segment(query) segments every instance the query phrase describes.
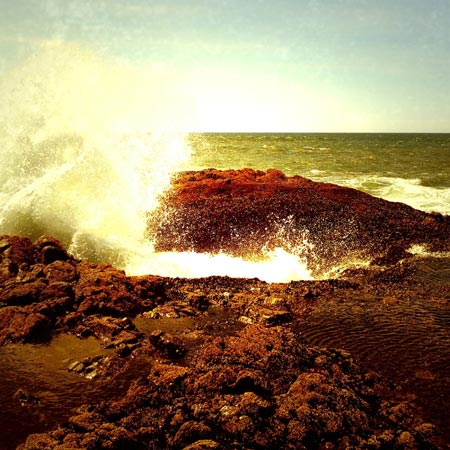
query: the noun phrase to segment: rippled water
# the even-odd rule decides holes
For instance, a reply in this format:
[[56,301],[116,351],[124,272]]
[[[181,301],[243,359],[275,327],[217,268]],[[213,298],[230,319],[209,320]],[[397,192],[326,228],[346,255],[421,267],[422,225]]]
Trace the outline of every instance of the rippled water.
[[[297,324],[298,329],[311,344],[324,347],[335,347],[347,349],[367,368],[375,370],[410,394],[417,405],[423,408],[425,419],[437,424],[443,432],[445,439],[450,443],[450,340],[450,301],[448,290],[432,298],[426,296],[399,300],[372,296],[357,296],[350,298],[340,298],[315,306],[310,314]],[[2,378],[0,385],[0,422],[2,426],[0,449],[13,449],[31,433],[53,429],[73,415],[74,409],[83,404],[116,399],[125,392],[130,381],[139,371],[143,373],[151,362],[144,361],[145,367],[133,367],[130,372],[112,382],[86,379],[66,370],[72,361],[105,352],[94,339],[80,340],[72,336],[59,336],[48,345],[10,345],[0,348],[0,371]],[[195,349],[198,343],[195,332],[207,328],[208,333],[219,335],[228,333],[233,320],[226,312],[211,310],[211,314],[202,318],[150,319],[141,317],[134,322],[146,334],[156,329],[181,335],[189,351]],[[450,258],[430,258],[417,263],[417,279],[436,287],[450,285]],[[21,406],[14,394],[20,387],[40,399],[40,403]]]
[[[317,346],[343,348],[349,351],[366,367],[377,371],[415,397],[414,402],[423,409],[425,418],[438,425],[441,429],[446,439],[450,444],[450,298],[437,300],[424,297],[401,300],[364,297],[349,299],[342,299],[318,305],[299,327],[302,334],[310,343]],[[450,284],[450,259],[436,259],[418,264],[418,279],[431,283]]]

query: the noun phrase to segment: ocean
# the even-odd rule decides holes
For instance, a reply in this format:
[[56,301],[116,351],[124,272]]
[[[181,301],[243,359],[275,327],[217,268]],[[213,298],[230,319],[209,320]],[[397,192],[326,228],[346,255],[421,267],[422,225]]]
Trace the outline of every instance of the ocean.
[[209,168],[225,169],[249,167],[262,170],[276,168],[288,175],[299,175],[315,181],[324,181],[355,188],[391,201],[402,202],[423,211],[450,214],[450,134],[323,134],[179,133],[118,132],[108,129],[71,132],[44,126],[32,126],[3,136],[2,171],[0,175],[0,234],[17,234],[36,239],[43,235],[54,235],[77,257],[95,261],[106,261],[135,275],[149,273],[166,276],[198,277],[216,275],[255,277],[271,282],[313,278],[311,269],[302,257],[291,255],[284,247],[264,255],[257,261],[243,260],[227,255],[225,248],[220,255],[197,254],[192,252],[155,252],[146,225],[146,214],[159,204],[161,195],[170,187],[171,177],[179,171]]
[[36,239],[43,235],[54,235],[78,258],[109,262],[126,270],[128,274],[154,273],[159,275],[197,277],[210,275],[255,276],[268,281],[286,281],[311,278],[310,270],[302,259],[288,254],[282,247],[275,254],[264,255],[265,261],[236,261],[224,253],[220,255],[178,254],[159,254],[153,250],[152,237],[147,234],[147,213],[157,208],[161,196],[170,186],[170,179],[179,171],[213,167],[219,169],[250,167],[256,169],[276,168],[289,175],[299,175],[315,181],[324,181],[352,187],[389,200],[403,202],[421,210],[450,214],[450,134],[381,134],[291,133],[285,134],[149,132],[152,130],[169,130],[182,120],[181,101],[172,92],[173,105],[149,86],[148,74],[139,68],[125,67],[78,46],[65,43],[47,44],[16,68],[4,74],[0,81],[0,216],[0,234],[17,234]]
[[328,182],[357,189],[388,200],[401,202],[424,211],[450,215],[450,134],[334,133],[307,133],[221,134],[189,134],[188,141],[194,150],[190,163],[194,169],[213,167],[219,169],[236,169],[247,167],[263,170],[276,167],[287,175],[299,175],[315,181]]

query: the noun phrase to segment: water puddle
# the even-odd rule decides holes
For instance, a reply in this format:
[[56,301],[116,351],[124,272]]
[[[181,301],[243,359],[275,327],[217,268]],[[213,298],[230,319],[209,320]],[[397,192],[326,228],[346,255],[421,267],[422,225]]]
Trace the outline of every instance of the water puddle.
[[[0,422],[2,426],[2,435],[0,443],[0,450],[15,449],[29,434],[51,430],[72,416],[77,408],[82,405],[117,399],[125,394],[131,381],[147,373],[152,362],[149,358],[139,357],[131,361],[125,372],[115,377],[113,381],[97,379],[92,380],[68,371],[68,367],[76,361],[109,353],[110,351],[101,348],[98,341],[94,338],[80,339],[70,335],[61,335],[56,337],[48,344],[10,344],[0,348],[0,373],[2,377],[0,385]],[[177,363],[188,364],[194,351],[203,340],[202,329],[213,335],[224,335],[242,325],[236,323],[231,312],[218,308],[209,308],[208,313],[200,317],[165,318],[153,319],[146,317],[135,318],[135,325],[143,332],[149,335],[153,331],[158,329],[182,337],[188,353]]]
[[106,380],[90,380],[68,371],[69,365],[75,361],[107,353],[94,338],[82,340],[70,335],[61,335],[53,339],[49,345],[25,344],[11,344],[0,348],[0,371],[2,378],[0,386],[0,420],[2,431],[0,446],[2,450],[14,449],[20,443],[24,441],[29,434],[53,429],[73,415],[75,409],[83,404],[118,398],[126,392],[129,382],[126,376],[120,378],[111,383]]
[[349,351],[366,367],[383,374],[386,380],[391,380],[414,397],[414,402],[423,409],[425,419],[437,424],[446,438],[450,443],[450,425],[448,421],[450,414],[450,405],[448,401],[450,397],[450,311],[448,305],[425,298],[402,300],[398,303],[383,303],[381,299],[365,298],[355,298],[318,305],[304,322],[298,324],[298,329],[309,343],[316,346],[342,348]]
[[151,335],[154,331],[158,330],[181,338],[187,353],[181,358],[177,359],[177,364],[186,365],[190,363],[193,354],[199,347],[206,337],[209,339],[216,336],[228,336],[234,334],[245,325],[237,320],[237,315],[230,310],[212,306],[208,308],[208,313],[197,317],[181,317],[177,318],[169,317],[165,317],[156,319],[144,316],[139,316],[135,318],[133,322],[138,329],[147,335]]

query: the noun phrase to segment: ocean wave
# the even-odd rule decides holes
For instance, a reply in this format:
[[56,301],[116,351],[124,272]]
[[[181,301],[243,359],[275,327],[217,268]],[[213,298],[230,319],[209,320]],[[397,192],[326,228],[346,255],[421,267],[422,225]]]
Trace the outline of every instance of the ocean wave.
[[380,198],[390,201],[404,203],[416,209],[428,212],[437,212],[446,215],[450,215],[450,188],[426,186],[422,184],[422,180],[417,178],[408,179],[404,178],[373,175],[364,175],[347,178],[344,176],[335,177],[329,176],[318,180],[316,171],[312,178],[318,181],[325,181],[348,187],[354,188]]
[[[45,234],[55,236],[78,257],[98,259],[107,254],[110,262],[115,262],[123,247],[138,248],[147,230],[146,213],[157,206],[160,194],[170,185],[171,175],[190,157],[190,148],[185,143],[183,134],[163,132],[148,133],[149,118],[154,110],[158,110],[158,100],[149,93],[149,79],[143,73],[103,58],[87,49],[63,42],[53,42],[44,45],[26,61],[3,77],[0,87],[0,93],[3,100],[0,110],[0,167],[0,234],[17,234],[36,239]],[[115,249],[104,243],[120,243]]]

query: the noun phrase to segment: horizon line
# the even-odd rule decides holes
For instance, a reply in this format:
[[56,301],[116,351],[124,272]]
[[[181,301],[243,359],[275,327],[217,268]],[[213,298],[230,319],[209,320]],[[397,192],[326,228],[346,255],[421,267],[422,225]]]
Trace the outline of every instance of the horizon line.
[[436,134],[450,134],[450,131],[273,131],[270,130],[266,131],[184,131],[185,133],[192,134],[408,134],[413,135]]

